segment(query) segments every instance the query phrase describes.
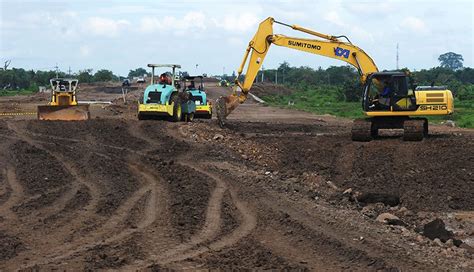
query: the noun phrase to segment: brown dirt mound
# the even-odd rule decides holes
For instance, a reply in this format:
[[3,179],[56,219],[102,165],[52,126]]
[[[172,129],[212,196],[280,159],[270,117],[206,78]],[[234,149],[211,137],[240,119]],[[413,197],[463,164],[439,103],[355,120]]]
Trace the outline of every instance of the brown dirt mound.
[[261,97],[271,95],[289,95],[293,93],[294,91],[282,85],[270,83],[255,83],[250,90],[251,93],[259,97]]

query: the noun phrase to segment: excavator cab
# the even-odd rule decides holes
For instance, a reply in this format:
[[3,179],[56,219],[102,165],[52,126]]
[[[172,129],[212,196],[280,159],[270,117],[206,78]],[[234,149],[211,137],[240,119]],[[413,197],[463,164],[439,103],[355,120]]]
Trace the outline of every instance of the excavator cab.
[[411,111],[416,110],[416,98],[414,94],[414,88],[410,85],[408,77],[403,72],[380,72],[371,74],[367,79],[364,90],[364,95],[362,105],[365,112],[375,112],[380,111],[384,112],[389,111]]

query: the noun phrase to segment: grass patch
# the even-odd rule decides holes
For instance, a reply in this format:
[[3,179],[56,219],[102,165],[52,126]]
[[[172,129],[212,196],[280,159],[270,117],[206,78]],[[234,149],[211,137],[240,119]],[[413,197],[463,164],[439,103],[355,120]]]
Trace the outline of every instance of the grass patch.
[[38,89],[38,87],[34,86],[36,87],[32,87],[25,89],[10,89],[0,90],[0,96],[7,96],[26,95],[30,95],[36,93]]
[[456,99],[454,103],[454,113],[450,116],[434,116],[428,117],[429,121],[435,123],[439,123],[443,122],[447,120],[453,120],[458,127],[470,128],[474,128],[474,100],[467,100],[461,101]]

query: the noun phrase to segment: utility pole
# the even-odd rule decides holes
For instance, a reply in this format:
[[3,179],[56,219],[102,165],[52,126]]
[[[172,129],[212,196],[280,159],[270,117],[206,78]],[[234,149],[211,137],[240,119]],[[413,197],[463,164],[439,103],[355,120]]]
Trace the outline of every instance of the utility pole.
[[399,70],[399,45],[397,42],[396,53],[396,70]]
[[54,67],[56,71],[56,78],[58,78],[59,77],[58,72],[59,74],[59,68],[57,64],[57,62],[55,67]]
[[264,81],[264,68],[262,64],[262,69],[261,72],[262,72],[261,79],[262,84]]
[[278,84],[278,69],[276,69],[275,72],[275,84]]
[[197,73],[199,64],[197,64],[195,65],[196,69],[196,75]]
[[71,67],[69,66],[68,72],[68,76],[71,77]]

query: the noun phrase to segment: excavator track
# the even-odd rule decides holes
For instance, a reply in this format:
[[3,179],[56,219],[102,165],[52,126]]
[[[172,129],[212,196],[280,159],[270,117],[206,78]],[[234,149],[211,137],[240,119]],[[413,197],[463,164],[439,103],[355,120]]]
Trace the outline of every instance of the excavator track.
[[352,134],[352,140],[355,141],[359,141],[366,142],[371,141],[373,137],[377,134],[377,130],[373,128],[373,124],[371,119],[355,119],[353,123],[351,134]]
[[405,141],[421,141],[428,133],[428,123],[427,119],[409,119],[411,120],[406,120],[403,125],[404,132],[403,139]]

